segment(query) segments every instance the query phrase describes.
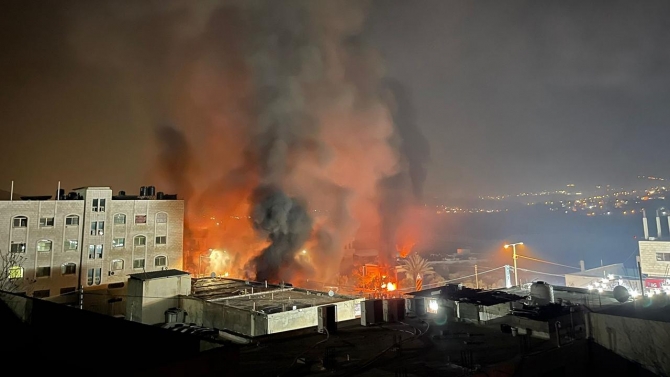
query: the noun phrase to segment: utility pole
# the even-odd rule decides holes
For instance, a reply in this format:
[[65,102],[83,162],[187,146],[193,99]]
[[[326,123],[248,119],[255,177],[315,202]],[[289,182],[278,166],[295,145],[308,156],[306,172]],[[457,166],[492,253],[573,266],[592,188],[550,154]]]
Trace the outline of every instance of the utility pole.
[[638,269],[638,273],[640,282],[640,293],[642,298],[644,298],[644,285],[642,275],[640,259],[640,255],[636,256],[636,260]]
[[478,271],[478,267],[475,263],[474,267],[475,271],[476,287],[478,290],[479,288]]
[[517,242],[519,243],[508,244],[504,245],[505,250],[511,246],[513,250],[513,260],[514,268],[515,282],[515,286],[519,285],[518,277],[517,264],[517,260],[518,258],[516,252],[516,246],[519,245],[523,245],[523,242]]

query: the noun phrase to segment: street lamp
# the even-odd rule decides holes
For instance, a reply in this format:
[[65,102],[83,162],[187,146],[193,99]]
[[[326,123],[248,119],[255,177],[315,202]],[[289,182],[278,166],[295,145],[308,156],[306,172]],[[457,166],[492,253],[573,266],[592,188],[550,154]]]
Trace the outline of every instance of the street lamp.
[[517,242],[519,243],[505,244],[503,248],[507,249],[512,246],[513,252],[513,261],[515,280],[515,285],[518,286],[519,284],[518,280],[517,265],[517,261],[516,246],[519,245],[523,245],[523,242]]

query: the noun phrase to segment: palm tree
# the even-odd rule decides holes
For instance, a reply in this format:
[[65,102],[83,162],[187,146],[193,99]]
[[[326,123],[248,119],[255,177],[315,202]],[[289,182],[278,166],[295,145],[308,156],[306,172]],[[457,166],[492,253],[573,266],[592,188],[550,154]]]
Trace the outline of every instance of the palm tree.
[[425,276],[435,274],[432,266],[430,266],[428,261],[417,254],[413,254],[404,260],[400,270],[405,272],[416,284],[417,275],[420,275],[423,280]]

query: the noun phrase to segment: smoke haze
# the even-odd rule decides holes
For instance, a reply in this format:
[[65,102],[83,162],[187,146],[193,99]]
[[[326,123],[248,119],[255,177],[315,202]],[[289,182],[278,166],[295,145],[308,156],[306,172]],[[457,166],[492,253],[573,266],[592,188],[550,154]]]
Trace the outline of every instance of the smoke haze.
[[[399,82],[387,81],[379,55],[361,37],[369,3],[358,1],[233,1],[198,3],[164,2],[157,8],[142,3],[123,8],[108,2],[108,12],[134,26],[157,24],[156,33],[165,36],[161,45],[152,47],[164,55],[160,67],[142,66],[143,51],[127,48],[132,33],[111,31],[91,18],[79,18],[71,40],[83,59],[95,64],[131,66],[140,85],[129,83],[131,99],[138,100],[138,113],[149,119],[166,115],[175,126],[157,128],[157,141],[162,149],[157,177],[165,185],[188,196],[187,215],[188,227],[209,229],[209,248],[226,249],[227,257],[217,259],[227,273],[263,280],[275,280],[297,277],[329,279],[338,274],[344,245],[352,242],[361,231],[372,236],[386,261],[396,255],[396,235],[404,225],[406,212],[421,197],[428,147],[415,125],[409,100]],[[119,47],[112,59],[106,59],[112,51],[99,51],[99,38]],[[146,86],[162,89],[161,98],[145,98]],[[157,22],[173,18],[174,23]]]

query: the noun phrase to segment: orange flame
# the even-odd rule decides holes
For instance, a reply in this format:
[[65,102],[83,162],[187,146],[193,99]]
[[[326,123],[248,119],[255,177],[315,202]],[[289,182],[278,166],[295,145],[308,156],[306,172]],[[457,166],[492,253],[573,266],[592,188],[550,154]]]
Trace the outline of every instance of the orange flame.
[[394,291],[398,288],[397,287],[395,283],[389,282],[386,286],[386,287],[389,292]]

